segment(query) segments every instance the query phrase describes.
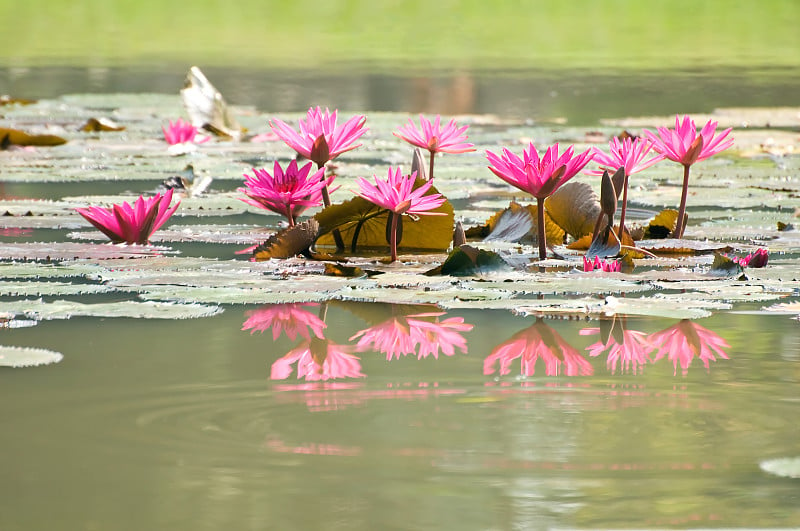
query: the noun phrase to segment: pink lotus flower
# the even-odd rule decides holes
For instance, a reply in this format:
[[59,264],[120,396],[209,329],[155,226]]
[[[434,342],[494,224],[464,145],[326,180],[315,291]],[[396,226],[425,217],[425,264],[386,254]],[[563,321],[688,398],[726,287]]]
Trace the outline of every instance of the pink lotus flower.
[[253,206],[267,209],[287,217],[290,226],[294,226],[296,216],[300,214],[305,208],[320,205],[322,196],[322,189],[333,181],[333,177],[324,180],[324,168],[320,168],[317,172],[310,174],[312,167],[311,161],[299,169],[296,161],[292,160],[284,171],[276,160],[272,175],[265,169],[253,169],[253,176],[245,174],[245,188],[236,189],[249,197],[241,200]]
[[278,119],[271,120],[270,125],[274,132],[289,146],[302,156],[316,163],[319,169],[342,153],[358,147],[362,144],[354,144],[368,129],[364,127],[367,118],[361,114],[351,118],[344,124],[337,127],[337,113],[336,109],[331,115],[328,109],[323,113],[319,107],[308,109],[306,120],[299,120],[299,133],[286,123]]
[[611,260],[601,259],[596,256],[593,261],[588,259],[585,255],[583,259],[584,272],[590,272],[596,270],[600,270],[606,272],[621,272],[621,262],[618,260]]
[[722,349],[731,347],[728,343],[717,334],[685,318],[671,327],[650,335],[647,340],[654,348],[658,349],[654,361],[666,356],[673,362],[676,375],[678,364],[682,369],[682,374],[686,375],[690,364],[694,357],[699,357],[708,371],[710,361],[716,361],[715,353],[722,358],[730,359]]
[[533,143],[530,143],[529,147],[523,151],[523,159],[504,148],[502,158],[489,151],[485,152],[490,163],[489,169],[496,175],[509,184],[529,193],[537,199],[538,232],[540,259],[546,259],[546,243],[544,215],[544,200],[579,172],[592,160],[594,152],[590,149],[574,157],[572,145],[560,156],[558,143],[546,150],[544,156],[540,158]]
[[386,354],[386,361],[415,353],[419,347],[417,358],[421,359],[431,355],[438,359],[439,351],[448,356],[454,355],[456,347],[463,353],[467,353],[467,344],[461,333],[471,330],[474,326],[465,323],[462,317],[448,318],[440,321],[439,317],[446,314],[443,312],[435,312],[409,315],[404,317],[394,317],[379,324],[360,331],[353,335],[350,340],[360,338],[357,344],[359,350],[375,350]]
[[166,141],[170,146],[174,145],[190,143],[202,143],[209,140],[209,136],[201,136],[198,140],[197,136],[198,132],[198,128],[188,122],[186,122],[179,118],[176,122],[169,121],[166,127],[162,126],[162,130]]
[[[607,367],[611,370],[612,374],[616,372],[618,362],[622,373],[632,370],[634,375],[650,361],[648,355],[653,349],[643,331],[629,330],[623,328],[620,334],[623,343],[618,343],[614,334],[610,334],[606,343],[599,341],[586,348],[591,357],[596,357],[607,351]],[[601,328],[586,328],[579,331],[579,335],[592,335],[600,333]]]
[[689,170],[692,164],[712,156],[732,146],[734,141],[733,137],[727,138],[732,129],[728,128],[719,134],[715,135],[718,122],[709,120],[698,136],[695,123],[689,116],[684,116],[682,121],[676,114],[674,131],[661,127],[657,128],[658,135],[647,130],[643,132],[652,143],[655,150],[671,160],[681,163],[684,167],[684,175],[682,193],[676,229],[673,234],[678,238],[683,237],[686,201],[688,190]]
[[361,178],[358,181],[361,190],[355,194],[391,212],[390,219],[390,237],[391,261],[397,261],[397,227],[400,216],[404,214],[413,215],[444,215],[443,213],[430,211],[441,206],[446,200],[441,194],[435,193],[426,195],[432,186],[432,181],[427,181],[414,190],[416,172],[407,176],[403,176],[399,166],[395,171],[389,168],[387,180],[382,180],[374,176],[375,184],[370,183],[367,179]]
[[293,371],[292,365],[297,363],[297,378],[309,381],[316,381],[343,378],[357,378],[366,376],[361,372],[360,358],[351,354],[352,347],[333,343],[327,340],[315,338],[305,342],[273,363],[271,369],[271,379],[280,380],[288,378]]
[[440,115],[436,115],[433,124],[420,114],[421,132],[410,118],[408,125],[400,128],[398,132],[392,133],[396,136],[415,146],[428,150],[430,154],[429,179],[433,179],[434,157],[436,152],[449,153],[462,153],[476,151],[473,144],[465,142],[468,137],[464,134],[469,126],[456,127],[455,120],[451,120],[443,129],[440,125]]
[[622,238],[627,207],[628,179],[630,175],[643,170],[651,166],[664,158],[664,154],[658,154],[646,160],[644,159],[652,149],[652,143],[642,138],[633,139],[628,136],[621,141],[618,137],[613,137],[609,143],[610,153],[606,153],[594,147],[593,160],[600,166],[600,170],[592,170],[586,173],[594,175],[602,175],[605,170],[613,174],[622,166],[625,171],[622,194],[622,203],[618,237]]
[[757,268],[765,267],[768,262],[768,250],[764,248],[758,248],[755,252],[751,253],[744,257],[740,257],[725,255],[735,263],[744,268],[746,267]]
[[175,211],[181,202],[179,201],[171,208],[169,207],[174,190],[170,189],[163,196],[159,194],[149,199],[140,196],[131,207],[126,201],[121,205],[115,204],[109,209],[98,207],[78,208],[74,209],[95,227],[109,237],[113,243],[147,244],[152,233],[159,229]]
[[484,361],[484,375],[490,375],[495,373],[494,365],[499,362],[499,375],[505,375],[509,373],[511,363],[519,357],[521,360],[520,374],[524,376],[533,376],[535,372],[535,363],[540,358],[544,359],[546,376],[555,376],[561,373],[569,376],[584,375],[592,375],[593,367],[576,349],[571,346],[553,329],[541,320],[537,320],[533,325],[517,333],[507,341],[495,347],[491,353]]
[[273,341],[277,339],[284,330],[288,338],[294,341],[298,335],[308,340],[312,339],[309,329],[313,335],[321,339],[326,325],[317,315],[305,309],[307,307],[318,307],[319,303],[286,303],[270,305],[258,309],[246,312],[247,320],[243,323],[242,330],[250,330],[252,335],[255,331],[263,332],[271,328]]

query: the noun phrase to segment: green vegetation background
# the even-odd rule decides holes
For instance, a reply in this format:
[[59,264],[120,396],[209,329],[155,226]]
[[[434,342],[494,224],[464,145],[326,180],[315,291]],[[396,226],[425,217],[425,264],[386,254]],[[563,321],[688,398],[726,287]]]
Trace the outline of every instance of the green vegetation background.
[[675,0],[665,1],[579,0],[500,1],[472,0],[407,1],[343,0],[199,0],[166,2],[162,0],[0,0],[0,31],[6,44],[0,50],[0,64],[7,66],[62,65],[114,66],[180,62],[260,68],[328,68],[347,63],[376,69],[485,68],[687,68],[711,66],[798,66],[800,62],[800,3],[795,0],[734,1],[728,0]]

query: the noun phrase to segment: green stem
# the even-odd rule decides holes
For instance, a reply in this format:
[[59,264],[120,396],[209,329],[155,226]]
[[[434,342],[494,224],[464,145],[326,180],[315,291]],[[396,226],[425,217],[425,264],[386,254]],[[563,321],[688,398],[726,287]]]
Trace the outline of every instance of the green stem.
[[684,172],[682,192],[675,231],[673,236],[676,238],[682,238],[685,229],[684,220],[688,192],[688,188],[690,165],[684,165]]
[[544,198],[537,197],[537,217],[539,249],[540,260],[545,260],[547,251],[546,246],[545,215],[544,217]]
[[435,151],[430,151],[430,158],[429,169],[428,180],[432,180],[433,178]]

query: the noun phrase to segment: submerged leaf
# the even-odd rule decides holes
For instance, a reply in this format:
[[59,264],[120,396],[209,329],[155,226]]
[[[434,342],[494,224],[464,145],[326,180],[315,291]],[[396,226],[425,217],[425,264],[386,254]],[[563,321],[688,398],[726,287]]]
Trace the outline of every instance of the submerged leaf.
[[51,364],[60,362],[63,358],[63,354],[50,350],[38,348],[8,346],[0,345],[0,366],[4,366],[17,368],[38,366]]

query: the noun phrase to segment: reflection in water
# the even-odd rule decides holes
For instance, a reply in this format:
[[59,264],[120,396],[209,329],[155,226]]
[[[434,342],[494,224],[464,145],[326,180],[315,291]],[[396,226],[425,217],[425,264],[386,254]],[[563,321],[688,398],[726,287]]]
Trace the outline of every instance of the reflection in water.
[[361,366],[359,358],[351,354],[354,350],[352,346],[337,344],[326,339],[315,338],[304,342],[274,362],[271,368],[271,379],[287,379],[293,371],[292,365],[297,362],[297,378],[308,381],[327,380],[333,378],[356,378],[365,376],[361,371]]
[[463,317],[453,317],[442,320],[438,319],[446,312],[434,312],[414,314],[405,316],[395,316],[377,325],[359,331],[349,339],[353,340],[360,338],[357,345],[360,350],[372,349],[386,354],[386,361],[416,352],[418,360],[432,355],[437,360],[439,351],[448,356],[454,355],[457,347],[463,353],[467,353],[467,341],[460,333],[472,330],[473,325],[465,323]]
[[653,349],[647,338],[647,334],[640,331],[625,329],[625,318],[615,318],[611,321],[600,321],[600,327],[594,328],[585,328],[579,331],[579,335],[589,335],[600,334],[601,340],[587,347],[591,357],[596,357],[607,351],[607,366],[614,375],[616,371],[618,362],[622,373],[630,371],[636,375],[650,360],[648,355]]
[[701,360],[708,371],[710,361],[716,361],[714,353],[725,359],[730,359],[722,348],[730,348],[729,344],[717,334],[685,318],[669,328],[650,335],[647,339],[657,351],[654,361],[666,356],[673,362],[676,375],[678,365],[680,364],[683,376],[687,373],[689,365],[696,355]]
[[530,376],[535,375],[535,362],[541,357],[545,364],[545,373],[549,376],[564,374],[569,376],[584,375],[589,375],[593,374],[593,368],[589,362],[579,354],[577,350],[566,342],[556,331],[540,318],[533,325],[517,333],[508,340],[494,348],[490,355],[484,360],[484,374],[489,375],[495,372],[494,365],[499,362],[500,367],[499,374],[504,376],[510,372],[510,365],[516,358],[521,358],[521,375]]
[[263,332],[271,328],[273,340],[277,340],[283,330],[292,341],[299,335],[310,341],[309,327],[317,338],[324,338],[323,329],[327,326],[321,318],[305,309],[307,307],[320,307],[319,303],[287,303],[266,306],[255,310],[246,312],[247,319],[243,325],[242,330],[251,329],[251,334],[257,331]]

